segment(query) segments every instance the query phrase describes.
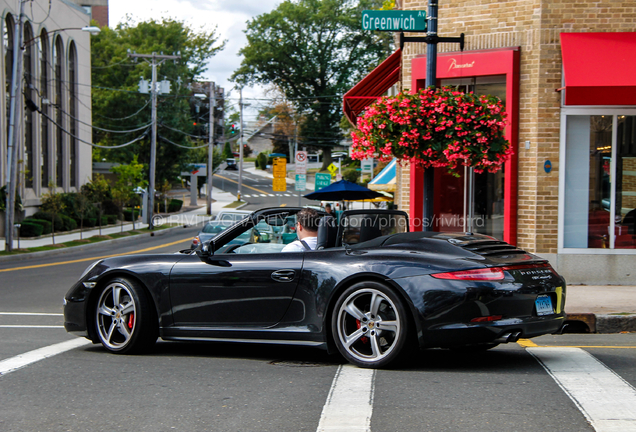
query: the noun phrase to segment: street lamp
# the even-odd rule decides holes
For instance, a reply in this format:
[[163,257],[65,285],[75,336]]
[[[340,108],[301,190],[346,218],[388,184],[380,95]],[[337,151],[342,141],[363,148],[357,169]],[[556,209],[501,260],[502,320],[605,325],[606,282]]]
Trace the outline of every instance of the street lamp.
[[[15,123],[17,118],[19,118],[19,105],[17,102],[17,95],[22,94],[22,66],[23,52],[26,46],[39,38],[35,37],[23,43],[24,11],[26,0],[20,0],[20,12],[18,20],[17,35],[14,36],[13,61],[13,66],[10,93],[10,110],[7,147],[7,182],[5,232],[5,249],[10,252],[13,250],[13,232],[15,209],[15,203],[17,176],[17,136],[15,132]],[[100,28],[93,26],[85,26],[85,27],[57,29],[52,32],[71,30],[80,30],[88,32],[92,34],[99,34]]]

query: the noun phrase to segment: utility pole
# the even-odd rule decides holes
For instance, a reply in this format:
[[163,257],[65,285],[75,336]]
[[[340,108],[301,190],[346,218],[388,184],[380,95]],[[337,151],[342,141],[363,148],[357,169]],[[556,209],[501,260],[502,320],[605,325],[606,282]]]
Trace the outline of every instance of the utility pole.
[[216,106],[216,88],[214,82],[209,82],[209,138],[208,153],[207,176],[207,192],[206,196],[207,206],[207,214],[212,216],[212,200],[213,178],[213,153],[215,129],[215,120],[214,113]]
[[239,97],[240,119],[240,128],[239,151],[239,176],[238,185],[237,200],[240,201],[242,194],[242,186],[243,164],[243,138],[244,134],[243,117],[243,110],[242,87],[239,90],[240,99]]
[[[400,33],[399,44],[402,50],[405,42],[423,42],[427,43],[426,88],[436,87],[437,78],[436,74],[437,60],[437,43],[459,43],[461,52],[464,48],[464,36],[463,32],[459,37],[442,37],[438,36],[438,14],[439,0],[431,0],[428,2],[427,23],[427,36],[423,37],[405,37],[403,32]],[[427,223],[423,224],[423,230],[429,231],[433,229],[432,224],[434,217],[433,199],[434,195],[434,167],[429,167],[424,170],[424,199],[423,218]]]
[[150,231],[154,229],[153,221],[155,182],[156,158],[157,124],[157,66],[168,60],[176,60],[182,57],[179,55],[159,55],[154,52],[150,55],[131,53],[127,55],[132,58],[140,58],[144,59],[151,64],[152,68],[151,99],[151,121],[152,127],[149,172],[148,209],[148,223]]
[[18,21],[17,35],[14,35],[13,52],[13,59],[12,78],[10,94],[10,109],[8,137],[7,168],[8,172],[6,181],[7,185],[5,220],[5,249],[10,253],[13,249],[13,239],[15,208],[17,177],[18,142],[16,131],[16,122],[18,115],[19,108],[17,96],[18,96],[22,78],[22,47],[24,9],[26,0],[20,0],[20,10]]

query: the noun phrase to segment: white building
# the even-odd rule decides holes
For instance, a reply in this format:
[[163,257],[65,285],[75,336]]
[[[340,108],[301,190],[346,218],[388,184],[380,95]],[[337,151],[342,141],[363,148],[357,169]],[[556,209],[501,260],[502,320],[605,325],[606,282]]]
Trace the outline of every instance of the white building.
[[[48,192],[50,183],[54,184],[59,192],[75,192],[91,178],[91,146],[83,142],[92,142],[91,117],[91,77],[90,34],[80,29],[90,25],[90,16],[83,7],[67,0],[33,0],[27,2],[25,9],[23,44],[23,78],[21,87],[24,95],[17,98],[19,117],[15,119],[18,148],[18,170],[17,191],[21,197],[27,215],[34,213],[39,205],[42,194]],[[7,149],[10,96],[14,50],[13,44],[17,29],[20,1],[0,0],[2,39],[0,58],[0,72],[4,84],[1,88],[0,111],[0,186],[7,184]],[[25,100],[31,100],[42,112],[33,112],[26,107]]]

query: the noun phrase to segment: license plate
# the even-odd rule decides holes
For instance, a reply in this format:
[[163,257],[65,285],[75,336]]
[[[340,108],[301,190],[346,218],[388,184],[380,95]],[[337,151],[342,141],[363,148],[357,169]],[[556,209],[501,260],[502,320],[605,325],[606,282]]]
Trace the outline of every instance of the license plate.
[[537,313],[540,316],[553,314],[554,312],[552,304],[551,297],[547,295],[539,295],[535,301]]

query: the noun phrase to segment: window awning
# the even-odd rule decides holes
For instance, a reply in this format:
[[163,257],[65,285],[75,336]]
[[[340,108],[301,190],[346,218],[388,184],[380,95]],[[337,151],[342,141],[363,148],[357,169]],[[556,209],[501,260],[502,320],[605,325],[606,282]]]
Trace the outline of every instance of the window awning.
[[343,106],[344,113],[353,126],[356,124],[356,117],[368,106],[374,102],[388,90],[392,86],[399,81],[401,62],[401,49],[398,49],[344,95]]
[[636,55],[636,32],[609,32],[604,33],[560,33],[565,87],[565,105],[636,105]]
[[372,190],[377,191],[396,192],[396,163],[397,159],[394,158],[383,170],[368,183],[367,187]]

